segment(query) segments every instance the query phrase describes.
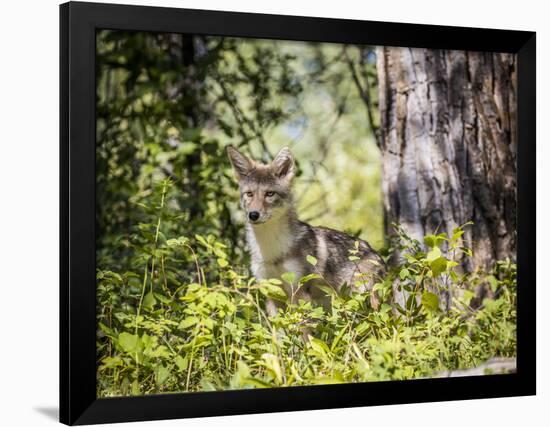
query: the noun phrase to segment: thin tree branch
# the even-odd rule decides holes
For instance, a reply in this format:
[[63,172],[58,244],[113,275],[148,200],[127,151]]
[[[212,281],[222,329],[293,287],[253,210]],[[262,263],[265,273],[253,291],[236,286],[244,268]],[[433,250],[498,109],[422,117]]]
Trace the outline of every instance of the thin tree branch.
[[[271,160],[273,156],[268,148],[262,133],[255,126],[251,119],[249,119],[239,107],[236,100],[227,88],[220,75],[217,75],[215,79],[222,91],[223,97],[222,99],[228,104],[235,118],[244,131],[245,123],[249,129],[257,140],[259,141],[263,151],[263,157],[266,157]],[[241,132],[241,136],[248,138],[248,134]]]
[[[374,116],[372,103],[370,97],[370,86],[367,79],[365,85],[366,87],[364,88],[361,82],[353,61],[349,55],[346,47],[345,53],[346,61],[351,72],[352,78],[359,93],[361,98],[365,104],[367,112],[368,120],[375,137],[376,142],[379,147],[381,146],[380,141],[379,135],[379,131],[374,122]],[[367,77],[365,72],[362,77]]]

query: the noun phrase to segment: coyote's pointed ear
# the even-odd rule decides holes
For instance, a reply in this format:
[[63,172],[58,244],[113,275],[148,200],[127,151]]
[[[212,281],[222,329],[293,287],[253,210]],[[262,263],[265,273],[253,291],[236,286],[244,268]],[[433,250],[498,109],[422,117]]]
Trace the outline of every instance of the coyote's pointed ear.
[[278,153],[272,162],[271,166],[276,176],[280,178],[284,178],[290,180],[293,178],[295,170],[294,165],[294,161],[291,153],[289,147],[283,147]]
[[253,167],[251,160],[241,153],[230,144],[226,149],[228,156],[236,175],[237,179],[240,180],[247,176]]

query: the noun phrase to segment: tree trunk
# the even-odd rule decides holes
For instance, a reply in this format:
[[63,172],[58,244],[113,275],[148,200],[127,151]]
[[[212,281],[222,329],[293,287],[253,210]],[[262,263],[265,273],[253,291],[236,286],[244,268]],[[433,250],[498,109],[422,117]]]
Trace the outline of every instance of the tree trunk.
[[466,229],[464,237],[475,253],[472,258],[463,260],[463,267],[469,271],[479,268],[488,269],[499,259],[509,257],[515,261],[516,240],[516,57],[510,54],[382,47],[377,52],[377,66],[379,79],[380,133],[383,168],[383,191],[387,224],[399,223],[414,237],[422,241],[423,236],[436,231],[452,233],[453,228],[471,220],[475,223]]

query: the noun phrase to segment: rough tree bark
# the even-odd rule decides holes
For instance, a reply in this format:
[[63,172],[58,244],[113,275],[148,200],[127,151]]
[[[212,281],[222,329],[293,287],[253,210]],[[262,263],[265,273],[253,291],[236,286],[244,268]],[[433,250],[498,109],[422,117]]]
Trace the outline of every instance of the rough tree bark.
[[453,228],[470,220],[474,222],[463,237],[473,245],[474,258],[463,260],[464,269],[471,271],[477,268],[489,269],[495,260],[507,257],[515,260],[516,240],[516,57],[510,54],[382,47],[376,53],[379,82],[380,140],[383,159],[383,190],[388,229],[393,222],[401,224],[412,236],[421,240],[424,235],[435,231],[452,233]]

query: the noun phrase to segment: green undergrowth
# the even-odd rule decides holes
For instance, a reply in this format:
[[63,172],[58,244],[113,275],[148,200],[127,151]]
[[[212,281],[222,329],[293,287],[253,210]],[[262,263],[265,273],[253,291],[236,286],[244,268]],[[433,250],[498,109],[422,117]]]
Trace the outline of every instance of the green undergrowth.
[[[234,265],[230,243],[219,236],[207,235],[170,236],[171,222],[180,220],[176,214],[169,214],[169,182],[165,180],[148,200],[142,200],[136,205],[150,221],[136,225],[134,234],[119,239],[127,258],[124,263],[99,257],[97,276],[98,325],[97,340],[97,393],[99,397],[374,381],[395,380],[432,376],[439,372],[474,367],[493,357],[514,357],[516,350],[516,266],[508,260],[498,261],[489,272],[461,273],[459,261],[472,255],[462,240],[463,226],[448,234],[427,235],[422,243],[412,239],[396,226],[398,238],[384,254],[388,259],[397,249],[402,255],[383,281],[375,284],[373,290],[381,302],[375,309],[371,306],[369,293],[356,293],[352,285],[339,296],[324,286],[332,301],[330,311],[302,302],[287,305],[272,318],[265,311],[266,298],[285,300],[282,281],[287,281],[295,289],[310,280],[319,280],[317,275],[299,278],[291,274],[265,281],[257,281],[248,274],[245,261]],[[350,260],[354,259],[354,248],[350,248]],[[315,265],[316,259],[310,256],[307,261]]]

